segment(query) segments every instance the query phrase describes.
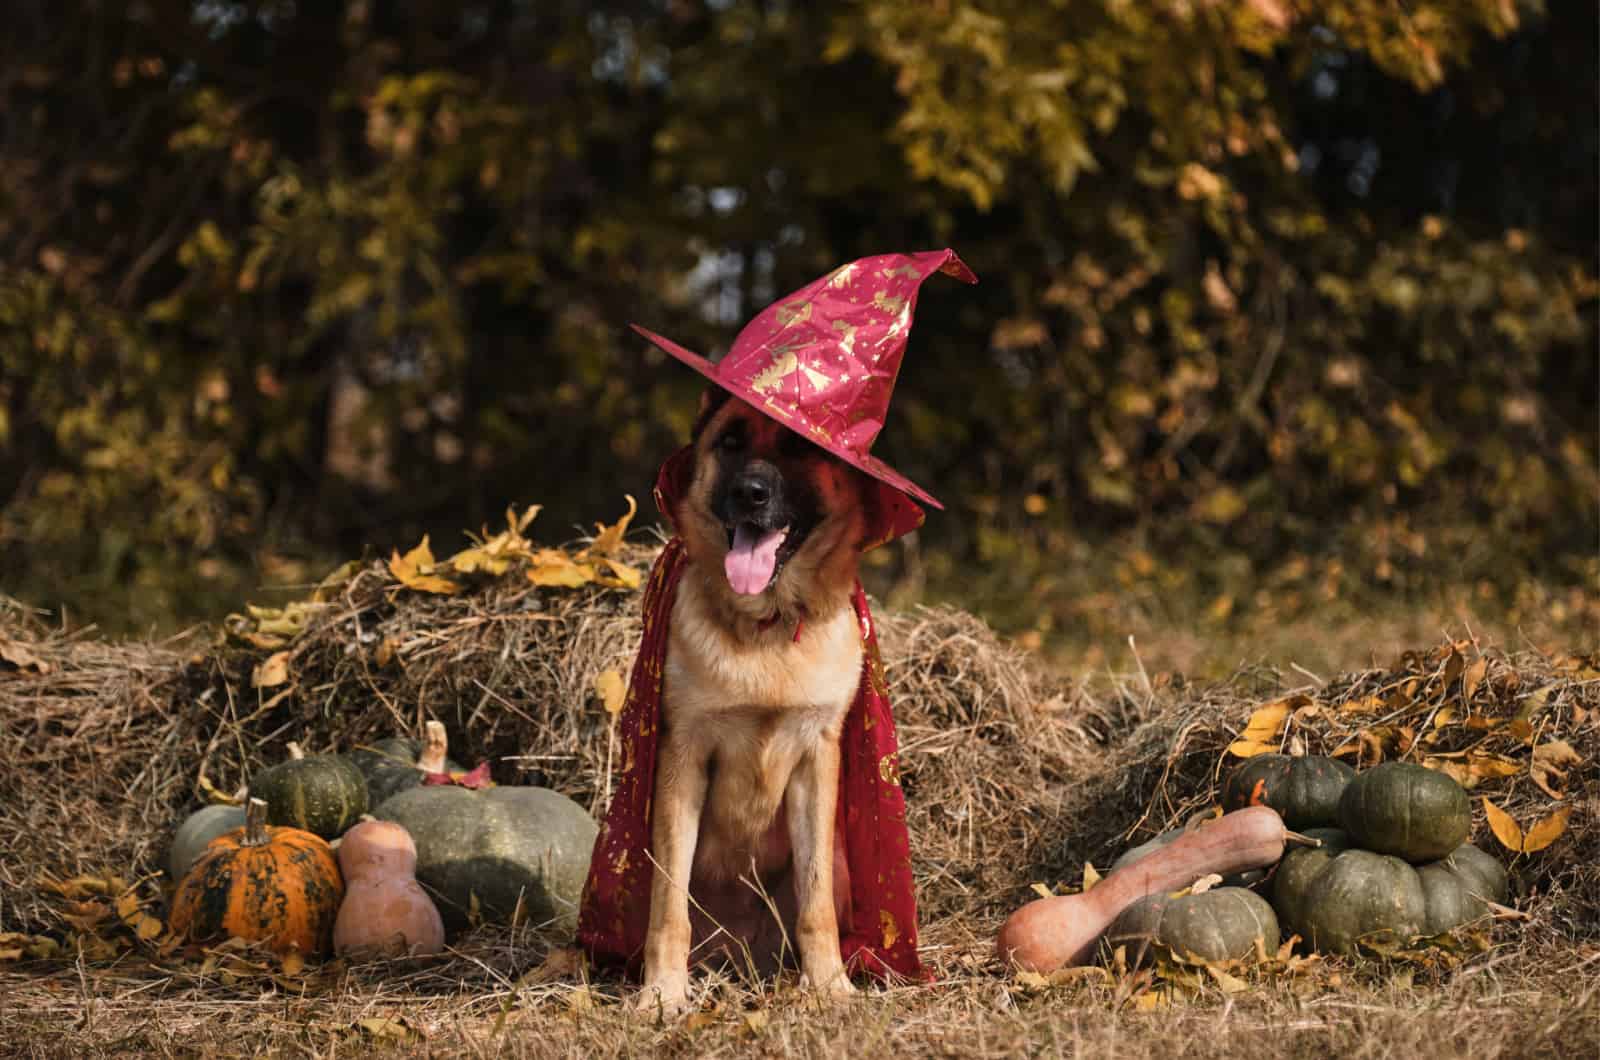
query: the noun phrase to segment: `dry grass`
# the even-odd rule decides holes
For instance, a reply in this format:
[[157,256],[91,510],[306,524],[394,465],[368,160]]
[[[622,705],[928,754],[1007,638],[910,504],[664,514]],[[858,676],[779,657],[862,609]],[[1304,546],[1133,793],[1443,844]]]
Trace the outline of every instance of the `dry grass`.
[[[228,791],[294,739],[314,750],[339,749],[438,717],[460,762],[491,758],[500,783],[546,783],[597,809],[607,794],[610,719],[591,691],[599,671],[627,668],[638,633],[637,597],[622,590],[541,591],[511,576],[451,598],[401,592],[377,563],[334,586],[298,625],[270,615],[162,644],[116,644],[50,630],[15,604],[0,611],[0,733],[13,755],[0,776],[0,930],[63,943],[58,959],[0,963],[0,1053],[46,1056],[123,1053],[328,1053],[375,1047],[531,1055],[872,1053],[986,1056],[1124,1051],[1151,1056],[1386,1054],[1501,1056],[1600,1052],[1595,985],[1600,979],[1600,692],[1594,659],[1458,645],[1422,651],[1323,684],[1261,668],[1204,687],[1140,671],[1078,683],[1042,669],[970,616],[947,608],[878,614],[900,733],[926,955],[942,977],[936,986],[880,991],[822,1019],[791,983],[713,982],[702,1016],[666,1029],[624,1017],[614,1004],[616,982],[591,982],[552,941],[523,930],[484,928],[456,942],[450,959],[421,966],[323,964],[296,975],[244,951],[184,962],[135,943],[114,920],[84,926],[94,896],[65,897],[46,880],[119,874],[152,909],[163,893],[158,870],[172,823],[196,805],[199,776]],[[1466,960],[1418,967],[1326,962],[1289,979],[1264,972],[1244,992],[1169,993],[1148,978],[1097,978],[1033,988],[1007,975],[988,955],[995,928],[1037,882],[1075,880],[1085,859],[1104,866],[1125,844],[1209,806],[1232,738],[1264,700],[1305,694],[1283,739],[1323,753],[1355,740],[1358,755],[1451,755],[1471,747],[1526,762],[1519,717],[1541,742],[1565,738],[1582,758],[1564,777],[1572,818],[1562,839],[1513,865],[1520,919],[1496,925],[1494,949]],[[1523,772],[1479,785],[1525,825],[1557,805]],[[281,651],[288,681],[256,687],[257,666]],[[1447,705],[1461,723],[1434,726]]]

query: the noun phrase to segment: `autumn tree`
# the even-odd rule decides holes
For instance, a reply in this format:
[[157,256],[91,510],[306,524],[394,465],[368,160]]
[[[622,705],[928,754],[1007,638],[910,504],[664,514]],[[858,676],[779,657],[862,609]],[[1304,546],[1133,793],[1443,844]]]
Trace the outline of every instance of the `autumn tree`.
[[884,455],[956,502],[955,516],[930,524],[924,548],[1031,579],[1078,537],[1127,527],[1252,558],[1352,544],[1375,568],[1441,526],[1579,576],[1596,531],[1596,28],[1592,6],[1473,0],[1428,3],[943,0],[395,3],[142,0],[134,4],[19,2],[10,7],[0,138],[0,585],[122,626],[197,611],[259,579],[264,556],[348,554],[477,525],[511,501],[547,502],[546,533],[618,510],[622,491],[647,494],[653,464],[687,429],[696,382],[625,332],[636,319],[709,353],[760,305],[850,256],[952,244],[984,282],[924,299]]

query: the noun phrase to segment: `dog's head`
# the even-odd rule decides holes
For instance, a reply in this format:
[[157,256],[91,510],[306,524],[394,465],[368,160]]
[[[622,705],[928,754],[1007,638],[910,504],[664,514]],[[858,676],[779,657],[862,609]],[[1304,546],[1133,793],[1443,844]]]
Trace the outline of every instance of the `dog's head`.
[[863,544],[865,477],[849,465],[716,387],[704,397],[695,431],[693,477],[678,517],[690,557],[717,586],[716,595],[734,612],[746,618],[822,613],[845,603],[853,586],[859,551]]

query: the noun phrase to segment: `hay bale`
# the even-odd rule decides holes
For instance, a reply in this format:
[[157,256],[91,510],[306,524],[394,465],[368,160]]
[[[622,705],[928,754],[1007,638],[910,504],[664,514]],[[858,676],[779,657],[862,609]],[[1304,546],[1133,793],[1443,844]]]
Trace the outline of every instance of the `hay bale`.
[[[552,786],[599,814],[610,791],[611,720],[593,689],[605,669],[627,674],[641,626],[637,593],[614,588],[546,589],[513,573],[449,597],[403,590],[382,563],[345,571],[304,604],[232,620],[212,641],[113,644],[49,629],[18,607],[0,608],[0,704],[0,735],[13,751],[9,769],[0,770],[0,931],[60,932],[62,911],[39,878],[109,871],[131,878],[158,870],[171,827],[198,803],[200,777],[229,792],[295,740],[312,751],[341,751],[394,732],[417,733],[428,717],[446,723],[458,762],[492,761],[497,781]],[[1261,700],[1294,692],[1277,670],[1251,669],[1215,686],[1191,687],[1180,676],[1108,681],[1097,691],[1044,669],[972,616],[946,607],[877,614],[900,734],[902,774],[926,938],[966,948],[989,936],[1003,915],[1030,896],[1029,883],[1076,880],[1084,860],[1105,867],[1121,848],[1206,808],[1215,798],[1229,743]],[[1561,840],[1517,863],[1517,876],[1540,924],[1569,939],[1600,934],[1600,746],[1600,683],[1591,660],[1448,647],[1303,690],[1284,737],[1314,753],[1395,754],[1406,729],[1414,741],[1437,732],[1428,753],[1450,756],[1471,745],[1519,762],[1531,756],[1519,717],[1540,742],[1566,738],[1580,758],[1564,779],[1572,816]],[[1546,813],[1554,803],[1524,774],[1485,779],[1477,788],[1526,824]],[[655,550],[631,545],[623,559],[642,568]],[[1471,708],[1443,726],[1433,726],[1451,703]],[[1462,693],[1479,657],[1485,660],[1465,701]],[[1490,728],[1468,728],[1468,714]]]

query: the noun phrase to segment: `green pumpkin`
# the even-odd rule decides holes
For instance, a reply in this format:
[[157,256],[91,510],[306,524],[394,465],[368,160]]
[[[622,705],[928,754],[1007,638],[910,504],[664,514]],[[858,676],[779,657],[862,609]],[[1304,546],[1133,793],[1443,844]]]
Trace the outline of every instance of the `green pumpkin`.
[[405,826],[417,846],[416,877],[433,896],[448,926],[459,927],[468,923],[473,909],[485,920],[509,920],[521,904],[523,921],[551,927],[558,935],[569,936],[575,931],[578,906],[598,828],[588,813],[569,798],[544,788],[506,786],[475,790],[448,785],[413,788],[393,796],[376,809],[375,816]]
[[1306,893],[1312,882],[1336,856],[1350,847],[1349,837],[1341,830],[1329,828],[1309,829],[1305,834],[1321,843],[1319,847],[1292,847],[1279,863],[1273,876],[1271,900],[1285,931],[1308,939],[1306,913]]
[[1356,846],[1376,853],[1397,856],[1416,865],[1446,857],[1466,840],[1470,827],[1470,807],[1466,793],[1459,783],[1446,774],[1411,763],[1391,762],[1373,768],[1357,775],[1346,788],[1339,802],[1339,826],[1351,836]]
[[1336,854],[1306,887],[1300,912],[1305,939],[1316,950],[1354,955],[1362,944],[1403,945],[1424,934],[1427,924],[1426,896],[1416,871],[1403,859],[1359,849],[1349,849]]
[[290,758],[257,773],[249,782],[250,796],[266,801],[269,824],[297,828],[327,839],[336,838],[359,820],[369,807],[366,781],[357,768],[344,757],[333,755],[303,755],[297,744],[289,745]]
[[1279,941],[1279,923],[1273,909],[1263,898],[1244,888],[1224,887],[1174,898],[1164,894],[1149,895],[1132,904],[1118,916],[1104,936],[1103,949],[1109,954],[1119,946],[1126,946],[1127,958],[1134,964],[1142,963],[1157,946],[1180,956],[1212,962],[1245,958],[1257,953],[1258,947],[1268,953],[1276,952]]
[[1424,934],[1436,937],[1489,914],[1488,902],[1503,903],[1507,896],[1507,877],[1505,868],[1494,858],[1468,843],[1459,848],[1446,858],[1415,868],[1425,895],[1426,910]]
[[205,806],[189,815],[176,830],[168,854],[168,872],[172,880],[181,880],[215,837],[245,826],[247,812],[242,807],[219,804]]
[[1279,865],[1273,881],[1272,902],[1285,928],[1318,949],[1352,954],[1359,939],[1392,944],[1441,935],[1488,913],[1486,902],[1504,902],[1507,896],[1507,872],[1500,862],[1472,845],[1462,845],[1447,858],[1413,867],[1401,859],[1349,848],[1350,837],[1335,829],[1316,829],[1306,834],[1323,841],[1322,847],[1291,850]]
[[367,786],[369,806],[375,807],[401,791],[420,786],[427,772],[464,773],[463,767],[446,757],[442,725],[435,721],[428,721],[430,740],[433,734],[432,726],[439,726],[440,753],[441,765],[431,768],[424,743],[404,737],[392,737],[354,748],[346,756],[364,777]]
[[1256,805],[1266,805],[1278,811],[1287,829],[1298,830],[1337,824],[1340,796],[1357,771],[1345,763],[1324,756],[1292,756],[1281,754],[1263,754],[1244,760],[1229,776],[1223,787],[1222,805],[1225,812]]

